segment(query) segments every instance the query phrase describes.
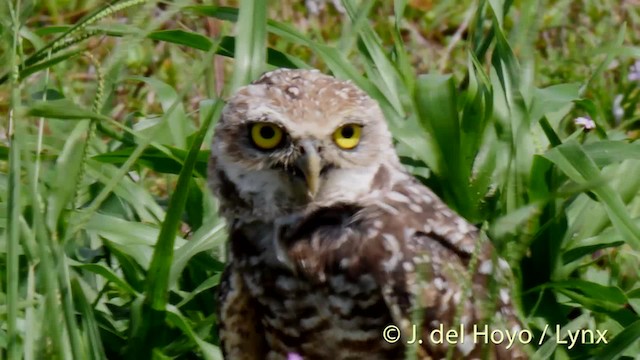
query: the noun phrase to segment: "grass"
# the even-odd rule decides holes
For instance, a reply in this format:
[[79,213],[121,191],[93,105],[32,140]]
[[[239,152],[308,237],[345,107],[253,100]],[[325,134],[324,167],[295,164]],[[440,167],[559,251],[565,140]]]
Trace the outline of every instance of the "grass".
[[[343,14],[329,4],[317,14],[309,14],[303,3],[290,0],[266,6],[264,2],[244,0],[217,7],[192,2],[116,1],[109,5],[94,0],[29,2],[16,0],[0,3],[0,105],[4,138],[0,150],[0,358],[19,359],[194,358],[219,359],[214,294],[224,263],[225,230],[205,182],[208,145],[225,95],[274,67],[314,67],[352,81],[380,102],[396,141],[396,148],[406,166],[463,216],[482,227],[515,271],[522,319],[538,340],[549,323],[566,329],[608,330],[608,344],[569,346],[558,343],[550,333],[530,346],[535,359],[634,358],[640,351],[640,151],[639,83],[631,66],[639,56],[640,10],[630,1],[594,0],[498,1],[345,1]],[[579,116],[592,119],[596,128],[587,129],[574,123]]]

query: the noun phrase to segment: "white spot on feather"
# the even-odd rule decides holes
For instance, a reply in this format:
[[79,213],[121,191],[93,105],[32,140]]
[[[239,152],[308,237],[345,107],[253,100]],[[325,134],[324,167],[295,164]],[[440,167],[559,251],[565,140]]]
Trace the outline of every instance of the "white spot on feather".
[[478,270],[479,273],[482,274],[487,275],[491,273],[493,268],[493,265],[491,260],[486,260],[482,262]]
[[457,227],[457,228],[460,233],[466,233],[471,232],[472,229],[466,221],[460,218],[459,218],[455,220]]
[[411,262],[407,261],[406,261],[402,263],[403,269],[403,270],[407,272],[410,272],[414,270],[414,266]]
[[424,195],[423,197],[422,195],[422,201],[427,204],[429,204],[433,202],[433,200],[432,196],[428,195]]
[[398,192],[392,191],[388,193],[387,194],[387,198],[393,201],[395,201],[403,203],[410,203],[411,201],[408,197]]
[[342,89],[337,91],[336,90],[335,95],[336,95],[345,100],[348,100],[349,98],[349,96],[347,92]]
[[507,261],[501,258],[498,259],[498,264],[500,269],[505,271],[510,269],[509,265]]
[[412,202],[409,206],[410,210],[411,210],[416,213],[421,213],[423,212],[423,208],[417,204],[413,203]]
[[461,299],[461,295],[462,295],[460,291],[457,291],[454,295],[453,297],[454,303],[458,304],[459,303]]
[[501,289],[500,290],[500,296],[501,300],[504,304],[508,304],[510,299],[509,292],[507,289],[503,288]]
[[472,340],[473,338],[471,334],[465,334],[464,341],[459,342],[457,343],[457,347],[461,354],[466,357],[467,356],[472,352],[475,347],[475,342]]
[[300,93],[300,89],[298,87],[294,86],[289,86],[286,90],[287,92],[293,96],[298,96]]
[[385,249],[389,251],[391,256],[385,261],[383,262],[383,266],[386,271],[390,271],[394,269],[398,264],[402,257],[402,255],[398,241],[396,237],[390,234],[386,233],[382,235],[383,239],[383,245]]

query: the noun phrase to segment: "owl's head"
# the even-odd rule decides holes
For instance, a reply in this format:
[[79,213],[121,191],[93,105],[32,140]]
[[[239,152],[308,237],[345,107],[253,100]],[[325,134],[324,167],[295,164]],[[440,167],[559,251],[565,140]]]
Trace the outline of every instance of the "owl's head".
[[221,210],[226,217],[270,220],[308,207],[354,201],[368,193],[377,170],[383,162],[394,166],[399,162],[392,145],[392,139],[378,104],[352,83],[339,80],[314,70],[288,70],[282,69],[267,73],[253,83],[240,89],[228,102],[216,127],[213,140],[209,168],[210,185],[221,201]]

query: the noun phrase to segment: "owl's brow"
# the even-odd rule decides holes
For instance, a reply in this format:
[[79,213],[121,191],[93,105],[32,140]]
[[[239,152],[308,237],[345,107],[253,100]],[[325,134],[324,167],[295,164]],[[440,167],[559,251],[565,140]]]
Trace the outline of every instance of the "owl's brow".
[[266,123],[275,125],[280,127],[284,129],[285,128],[284,123],[284,122],[279,119],[269,116],[269,114],[262,114],[264,115],[256,116],[249,117],[245,119],[244,119],[243,123],[249,125],[257,123]]
[[349,115],[345,117],[344,117],[342,121],[339,122],[337,128],[349,124],[354,124],[362,127],[366,126],[365,122],[362,118],[358,116]]

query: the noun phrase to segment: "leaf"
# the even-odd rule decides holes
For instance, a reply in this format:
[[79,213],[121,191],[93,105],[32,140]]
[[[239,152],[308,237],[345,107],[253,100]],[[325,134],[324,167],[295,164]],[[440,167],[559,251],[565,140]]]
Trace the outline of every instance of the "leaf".
[[[175,158],[169,156],[161,150],[151,147],[144,150],[138,161],[139,164],[161,173],[179,174],[188,153],[184,150],[169,146],[164,147],[168,149]],[[119,165],[123,165],[136,148],[133,147],[125,147],[114,151],[104,153],[91,157],[97,161]],[[195,168],[194,176],[206,178],[206,171],[209,155],[209,150],[201,150],[197,156],[197,161]]]
[[468,182],[470,169],[461,158],[460,129],[457,107],[456,91],[452,76],[448,75],[420,75],[417,81],[416,91],[414,96],[420,123],[426,131],[430,133],[437,145],[437,151],[438,167],[433,169],[440,179],[448,179],[452,184],[445,190],[445,196],[450,204],[455,205],[456,209],[464,216],[469,216],[469,205]]
[[56,165],[52,173],[52,180],[50,184],[51,190],[48,195],[47,200],[48,210],[46,214],[47,225],[52,229],[56,227],[61,213],[75,197],[76,192],[79,181],[84,159],[84,148],[86,139],[86,135],[89,130],[89,121],[84,121],[77,124],[69,135],[61,152],[56,161]]
[[603,140],[584,145],[584,150],[593,161],[601,168],[608,165],[620,162],[624,160],[633,159],[640,160],[640,141],[630,143],[623,141]]
[[624,244],[624,241],[616,241],[614,242],[583,246],[571,249],[563,253],[562,258],[563,264],[567,264],[577,260],[584,256],[592,254],[598,250],[614,247],[618,247]]
[[538,203],[531,203],[527,205],[498,218],[494,222],[491,226],[491,238],[500,239],[510,234],[518,234],[522,229],[524,225],[532,219],[540,215],[542,204]]
[[201,252],[213,249],[222,244],[226,238],[226,225],[222,222],[216,223],[207,223],[195,233],[192,239],[182,246],[175,250],[175,255],[174,260],[171,266],[171,271],[169,279],[170,286],[174,286],[187,265],[188,261],[196,255]]
[[64,95],[57,91],[49,88],[45,90],[47,91],[38,91],[31,94],[31,98],[34,100],[48,101],[57,100],[65,98]]
[[493,27],[496,43],[496,47],[492,57],[492,64],[495,70],[505,94],[507,103],[510,107],[514,102],[514,97],[519,93],[520,85],[520,66],[511,47],[508,42],[502,28],[502,9],[495,7],[495,0],[490,0],[493,11]]
[[218,117],[223,104],[220,100],[214,109],[211,109],[211,114],[202,125],[197,137],[191,147],[179,176],[174,193],[171,198],[167,213],[159,233],[149,270],[148,285],[146,296],[147,300],[153,309],[163,311],[166,304],[170,269],[174,253],[175,238],[179,228],[183,211],[187,200],[191,175],[195,166],[201,143],[214,117]]
[[67,31],[67,30],[72,27],[68,25],[63,25],[59,26],[49,26],[39,27],[34,30],[35,34],[42,37],[43,36],[54,34]]
[[147,37],[154,40],[158,40],[178,44],[205,51],[209,51],[213,44],[208,38],[198,33],[172,29],[173,30],[163,30],[151,32]]
[[231,90],[233,92],[241,86],[245,85],[258,78],[263,71],[266,60],[266,47],[267,32],[266,28],[267,16],[267,5],[265,1],[259,0],[240,0],[240,9],[237,24],[237,44],[234,55],[235,62]]
[[201,351],[205,360],[223,360],[222,353],[218,347],[203,340],[196,334],[178,309],[173,306],[168,306],[167,317],[168,320],[180,329],[193,341],[197,344]]
[[[142,306],[142,312],[140,316],[132,316],[131,320],[133,324],[134,332],[130,339],[129,355],[133,358],[147,358],[154,348],[158,346],[158,339],[162,337],[162,328],[165,321],[169,287],[170,283],[171,267],[174,257],[174,246],[188,194],[189,185],[202,142],[214,120],[218,118],[222,109],[223,102],[219,101],[210,110],[209,116],[205,117],[206,121],[202,123],[190,148],[176,185],[175,190],[171,197],[167,212],[158,236],[147,275],[147,283],[145,294],[145,300]],[[133,345],[141,343],[149,344],[143,348]]]
[[628,326],[605,345],[597,352],[597,356],[593,357],[594,360],[607,360],[616,358],[632,345],[640,340],[640,320],[638,320]]
[[78,105],[67,99],[58,99],[60,100],[44,101],[37,101],[28,107],[27,108],[26,114],[30,116],[49,118],[74,120],[95,119],[101,120],[104,117]]
[[[189,191],[185,208],[186,223],[187,222],[193,232],[198,229],[202,226],[203,216],[203,200],[204,194],[199,185],[193,178],[189,184]],[[195,174],[195,168],[194,171]]]
[[[120,168],[106,164],[88,160],[86,169],[88,176],[94,178],[99,182],[106,185],[117,179],[117,183],[113,187],[113,194],[117,196],[118,200],[127,202],[133,209],[136,216],[140,222],[149,224],[150,223],[155,224],[160,219],[164,218],[165,214],[164,209],[156,201],[151,193],[145,188],[143,183],[137,183],[127,176],[121,178],[117,174]],[[74,224],[76,216],[83,217],[83,213],[74,213],[72,217],[69,222]]]
[[[311,67],[299,58],[282,52],[272,48],[267,48],[267,63],[278,68],[309,68]],[[234,58],[236,38],[229,36],[224,36],[221,40],[217,53],[220,55]]]
[[20,74],[19,75],[21,81],[26,78],[30,75],[53,66],[61,62],[65,61],[74,57],[80,54],[86,50],[84,49],[80,49],[78,50],[71,50],[47,59],[47,60],[28,66],[20,70]]
[[71,262],[71,266],[88,271],[101,276],[108,281],[113,283],[117,286],[131,295],[138,295],[134,288],[116,274],[109,268],[101,264],[89,264],[75,263]]
[[[557,166],[570,178],[574,181],[580,183],[584,183],[588,181],[593,181],[601,177],[600,170],[593,161],[577,142],[571,141],[565,143],[550,150],[545,156]],[[625,241],[636,250],[640,250],[640,230],[631,219],[619,194],[614,191],[608,184],[602,184],[604,185],[594,186],[593,191],[601,202],[605,204],[605,208],[609,217],[622,236]]]
[[569,331],[574,332],[585,327],[588,323],[590,318],[589,314],[584,313],[567,324],[560,329],[560,335],[550,336],[547,341],[545,341],[543,345],[537,349],[531,358],[533,360],[544,360],[552,358],[555,351],[558,345],[557,343],[558,337],[562,340],[566,337]]
[[633,312],[628,309],[628,300],[624,292],[616,286],[605,286],[592,282],[576,279],[548,283],[543,286],[546,288],[551,288],[568,297],[579,306],[601,314],[605,314],[623,326],[628,325],[631,321],[635,321],[637,317]]
[[606,71],[609,66],[616,56],[616,50],[621,49],[625,39],[626,28],[627,26],[625,21],[620,28],[612,45],[614,49],[609,48],[607,52],[606,51],[606,56],[594,71],[591,72],[589,78],[581,89],[581,94],[585,92],[591,85],[595,79],[601,78],[603,72]]
[[[164,122],[160,122],[161,126],[166,126],[167,133],[165,133],[173,142],[178,148],[186,148],[186,138],[192,132],[194,128],[192,124],[188,119],[182,102],[175,89],[169,85],[155,78],[147,77],[133,76],[128,79],[144,82],[151,86],[157,94],[165,114],[163,118]],[[156,136],[161,136],[156,132]]]
[[[152,247],[158,238],[159,228],[141,223],[128,221],[117,217],[98,213],[94,213],[86,226],[86,230],[95,233],[109,241],[115,246],[128,255],[135,259],[138,264],[147,269],[151,255]],[[176,247],[180,247],[186,243],[185,239],[178,237],[176,239]]]
[[640,288],[636,288],[638,289],[633,290],[626,294],[628,298],[633,298],[640,299]]
[[85,350],[87,354],[91,354],[90,359],[106,359],[105,353],[101,337],[100,338],[99,326],[94,315],[94,309],[88,301],[77,278],[71,279],[71,285],[74,303],[79,310],[80,316],[83,326],[87,343],[85,346]]
[[432,169],[437,172],[439,176],[445,177],[451,173],[451,168],[458,165],[458,158],[460,134],[455,93],[455,88],[451,75],[429,75],[421,75],[418,79],[415,97],[418,112],[420,116],[419,121],[423,128],[432,134],[438,144],[440,161],[438,169]]
[[187,294],[180,302],[177,306],[178,308],[183,306],[196,297],[197,295],[218,285],[221,279],[221,274],[220,273],[208,278],[195,289]]
[[580,98],[579,94],[581,83],[568,83],[566,84],[553,85],[542,89],[535,88],[533,92],[533,96],[530,113],[530,117],[531,121],[536,121],[549,113],[558,111],[569,105],[574,101]]
[[[378,37],[370,26],[364,26],[360,28],[360,36],[366,48],[366,52],[370,57],[373,67],[379,75],[382,81],[378,87],[388,100],[398,112],[402,113],[402,106],[400,96],[404,95],[407,96],[406,91],[398,84],[400,75],[385,53],[386,52]],[[346,1],[343,4],[348,14],[352,21],[356,20],[358,16],[363,16],[354,7],[352,2]],[[364,2],[358,10],[366,9],[370,10],[372,2]]]
[[[338,49],[322,44],[316,43],[293,27],[287,24],[282,23],[269,19],[267,22],[267,31],[288,41],[306,46],[313,50],[327,65],[331,71],[337,78],[348,79],[352,81],[379,102],[381,107],[387,116],[393,127],[397,117],[404,118],[404,111],[400,108],[395,108],[377,87],[369,80],[364,77],[360,73],[354,66]],[[213,6],[190,6],[186,8],[203,15],[209,16],[228,21],[238,21],[238,10],[234,8]],[[240,42],[241,38],[237,38],[235,42]]]

